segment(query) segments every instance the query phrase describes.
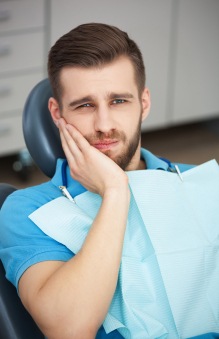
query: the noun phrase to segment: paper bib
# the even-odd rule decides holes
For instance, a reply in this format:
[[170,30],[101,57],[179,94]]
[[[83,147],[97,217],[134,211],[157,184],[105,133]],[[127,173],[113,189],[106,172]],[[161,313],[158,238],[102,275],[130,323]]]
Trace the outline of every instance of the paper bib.
[[[127,172],[131,191],[131,200],[117,287],[108,313],[103,325],[107,333],[117,329],[125,339],[186,338],[210,332],[219,332],[219,294],[218,290],[219,282],[219,170],[217,162],[213,160],[178,175],[179,174],[157,170],[150,170]],[[54,200],[41,207],[28,217],[46,234],[65,245],[75,254],[79,251],[98,211],[101,203],[101,197],[88,191],[75,198],[76,204],[63,197]]]

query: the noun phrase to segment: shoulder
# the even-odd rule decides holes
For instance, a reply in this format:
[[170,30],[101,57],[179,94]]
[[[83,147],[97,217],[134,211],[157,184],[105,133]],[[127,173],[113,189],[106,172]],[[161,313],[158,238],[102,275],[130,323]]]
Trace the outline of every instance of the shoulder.
[[61,195],[61,193],[57,187],[55,187],[50,181],[39,185],[23,189],[19,189],[15,191],[7,197],[4,203],[0,212],[0,215],[6,211],[12,210],[10,212],[15,211],[21,210],[25,212],[25,214],[32,212],[34,209],[38,208],[44,204],[57,197]]
[[35,227],[29,217],[30,214],[45,204],[61,195],[60,190],[56,187],[50,181],[40,185],[28,188],[22,189],[18,189],[8,196],[3,205],[0,211],[0,244],[7,244],[11,243],[12,239],[16,242],[20,239],[25,238],[27,234],[33,237],[38,235],[39,231],[37,227]]
[[50,182],[24,189],[20,189],[14,192],[7,198],[0,211],[0,256],[5,268],[7,277],[16,287],[20,277],[26,269],[32,265],[41,261],[52,260],[68,260],[73,254],[65,247],[46,235],[30,220],[29,215],[43,205],[61,195],[60,189]]
[[32,236],[36,235],[38,232],[37,228],[32,226],[32,223],[28,216],[37,209],[43,205],[61,195],[60,190],[56,187],[49,181],[49,182],[36,186],[24,189],[18,189],[8,196],[3,205],[0,211],[0,244],[6,242],[4,243],[10,242],[13,237],[17,242],[16,237],[19,239],[28,233],[33,235]]

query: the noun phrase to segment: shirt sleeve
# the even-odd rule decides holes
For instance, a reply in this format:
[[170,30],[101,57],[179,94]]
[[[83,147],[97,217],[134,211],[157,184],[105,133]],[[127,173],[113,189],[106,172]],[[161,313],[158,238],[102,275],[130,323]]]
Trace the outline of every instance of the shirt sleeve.
[[25,270],[34,264],[44,261],[52,260],[63,261],[67,261],[75,255],[66,247],[45,234],[28,218],[29,214],[36,210],[40,205],[44,204],[43,197],[35,199],[35,196],[29,193],[25,193],[25,190],[18,190],[9,196],[4,203],[0,212],[0,259],[1,259],[5,269],[7,278],[17,289],[19,280]]

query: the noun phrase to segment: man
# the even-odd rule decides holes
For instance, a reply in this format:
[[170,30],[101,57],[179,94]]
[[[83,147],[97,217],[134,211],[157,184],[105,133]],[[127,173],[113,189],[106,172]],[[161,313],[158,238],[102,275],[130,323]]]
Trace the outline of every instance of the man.
[[[107,326],[102,326],[106,318],[117,287],[130,204],[129,172],[138,173],[147,169],[171,171],[172,165],[156,157],[146,150],[141,149],[141,124],[150,111],[150,92],[145,86],[145,71],[141,53],[136,45],[126,33],[113,26],[92,23],[79,26],[60,38],[50,50],[48,64],[48,73],[54,95],[48,103],[52,118],[59,129],[63,148],[68,162],[58,160],[55,177],[49,182],[36,187],[17,191],[8,198],[1,212],[1,224],[0,255],[5,267],[8,279],[17,287],[21,300],[46,337],[63,339],[74,338],[86,339],[93,338],[179,338],[176,329],[171,330],[170,317],[164,325],[158,320],[166,317],[166,312],[153,318],[145,314],[144,331],[137,335],[137,324],[136,335],[130,336],[129,329],[122,333],[122,325],[115,326],[116,319],[110,328],[109,316]],[[90,192],[92,197],[100,197],[100,204],[81,247],[77,253],[67,247],[65,243],[45,234],[31,218],[32,214],[44,207],[52,206],[63,195],[59,188],[62,184],[61,173],[65,173],[67,184],[67,196],[75,198],[76,204],[72,203],[72,211],[78,207],[79,199]],[[47,224],[54,213],[60,227],[64,226],[58,216],[58,210],[53,207],[43,224]],[[181,173],[192,166],[179,165]],[[142,317],[137,314],[136,322]],[[159,296],[155,295],[158,299],[155,303],[159,304]],[[155,294],[156,288],[151,284]],[[68,203],[66,198],[63,207]],[[150,285],[153,279],[149,277]],[[134,269],[130,265],[128,270]]]

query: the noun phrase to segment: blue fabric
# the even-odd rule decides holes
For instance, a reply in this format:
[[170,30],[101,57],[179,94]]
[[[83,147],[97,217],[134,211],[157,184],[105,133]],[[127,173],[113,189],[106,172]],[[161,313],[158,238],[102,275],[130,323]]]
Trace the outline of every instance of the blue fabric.
[[124,337],[116,330],[108,334],[107,335],[102,325],[98,332],[95,339],[121,339]]
[[[68,261],[74,254],[63,245],[47,236],[27,217],[34,211],[48,202],[63,195],[57,186],[63,185],[61,174],[61,167],[64,160],[58,159],[56,172],[52,180],[46,183],[33,187],[16,191],[7,199],[0,212],[0,257],[6,270],[6,276],[17,288],[20,277],[27,268],[36,263],[47,260],[57,260]],[[147,150],[142,149],[142,157],[145,161],[147,165],[147,169],[161,169],[167,171],[169,166],[168,162],[155,156]],[[87,190],[79,183],[72,179],[70,175],[69,168],[67,168],[67,175],[68,189],[72,196],[77,196]],[[109,338],[121,339],[121,335],[117,332],[106,335],[102,327],[97,336],[98,339]],[[178,164],[181,171],[187,170],[193,166],[185,165]]]
[[206,334],[205,334],[197,336],[190,338],[187,339],[218,339],[219,337],[219,333],[208,333]]
[[[101,327],[97,334],[96,338],[94,339],[119,339],[124,338],[117,332],[119,331],[114,331],[107,335],[106,334],[103,328],[104,327]],[[205,334],[193,337],[187,339],[219,339],[219,334],[215,333],[207,333],[209,334]],[[143,337],[142,339],[144,339]]]
[[[126,339],[135,338],[154,338],[165,337],[167,332],[171,338],[179,339],[178,332],[184,338],[200,333],[219,331],[218,318],[219,300],[216,292],[219,280],[218,250],[219,246],[218,237],[219,173],[218,164],[213,160],[180,174],[152,170],[127,172],[131,193],[131,199],[117,287],[113,299],[103,326],[107,333],[117,329]],[[75,204],[63,197],[54,200],[43,206],[28,217],[46,234],[67,247],[76,254],[82,246],[101,204],[101,199],[99,195],[90,192],[86,192],[75,198]]]

